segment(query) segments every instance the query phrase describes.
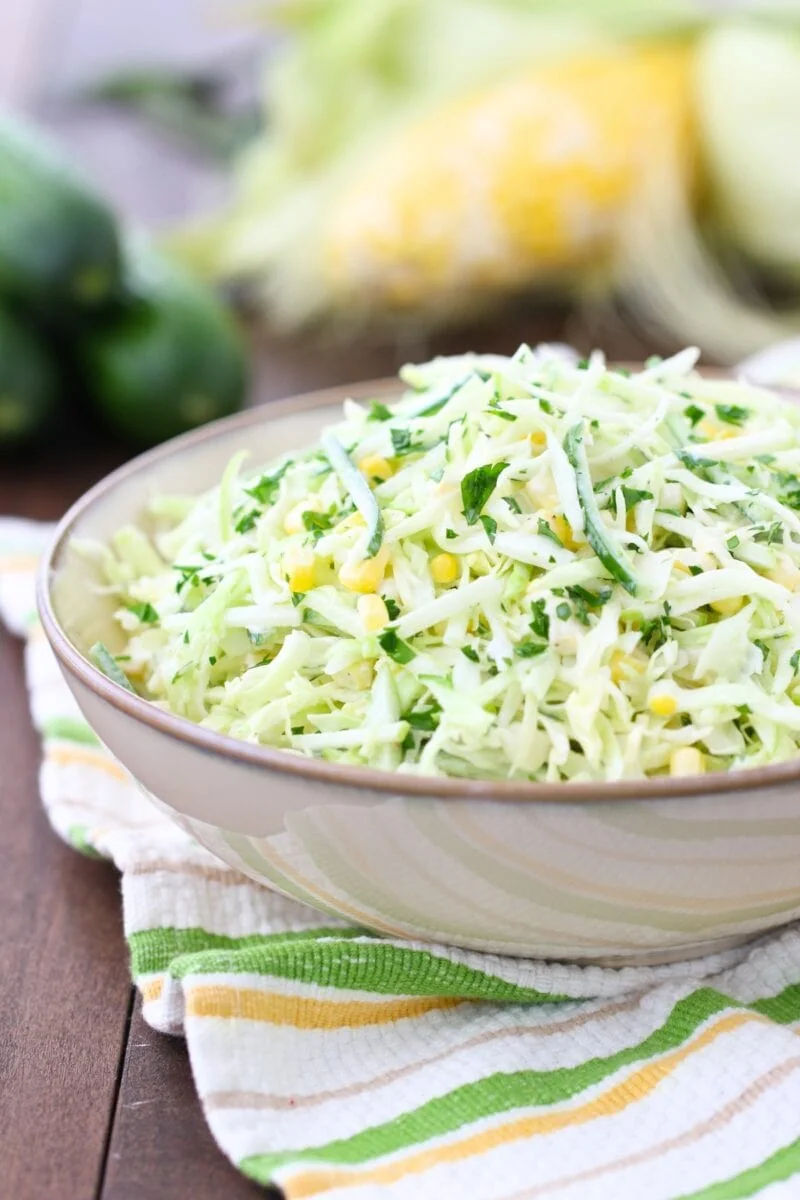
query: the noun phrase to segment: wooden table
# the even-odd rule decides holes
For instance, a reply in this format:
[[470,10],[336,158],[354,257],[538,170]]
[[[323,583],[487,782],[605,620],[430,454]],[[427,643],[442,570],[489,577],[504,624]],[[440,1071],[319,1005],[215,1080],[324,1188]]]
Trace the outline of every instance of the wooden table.
[[[184,1042],[154,1033],[144,1023],[130,981],[121,927],[118,879],[111,865],[87,859],[61,844],[49,829],[37,797],[38,744],[28,719],[21,646],[0,630],[0,921],[0,1130],[1,1194],[25,1199],[159,1200],[164,1197],[251,1197],[260,1193],[230,1166],[211,1140],[194,1092]],[[239,31],[205,27],[196,20],[198,10],[220,13],[222,7],[185,0],[139,0],[131,7],[90,0],[68,4],[50,0],[13,0],[0,21],[11,21],[0,55],[0,84],[49,122],[125,213],[149,221],[173,216],[214,193],[215,181],[196,165],[114,115],[73,111],[58,101],[59,92],[82,77],[127,60],[199,59],[241,39]],[[310,346],[303,341],[259,345],[254,403],[302,390],[392,373],[405,358],[474,347],[511,352],[520,341],[564,337],[563,313],[538,311],[414,345]],[[125,450],[91,438],[83,447],[56,445],[27,461],[0,461],[0,513],[54,520],[87,487],[123,459]]]

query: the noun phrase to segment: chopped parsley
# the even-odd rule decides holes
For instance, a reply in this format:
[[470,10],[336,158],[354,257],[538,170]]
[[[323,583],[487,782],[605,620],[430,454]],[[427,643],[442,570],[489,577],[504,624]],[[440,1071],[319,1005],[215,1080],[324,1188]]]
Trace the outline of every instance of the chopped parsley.
[[385,596],[384,601],[390,620],[395,621],[399,616],[401,611],[399,606],[393,598]]
[[530,623],[530,627],[534,634],[546,640],[549,638],[550,626],[550,619],[546,609],[546,604],[544,599],[539,599],[532,602],[531,607],[532,618]]
[[489,539],[490,543],[494,543],[495,537],[497,530],[497,522],[490,516],[485,514],[481,514],[479,519]]
[[395,630],[389,628],[379,635],[378,642],[386,654],[396,662],[402,665],[411,661],[415,656],[415,650],[399,637]]
[[508,462],[501,462],[477,468],[465,475],[461,482],[461,493],[464,515],[468,525],[473,525],[477,523],[483,508],[489,499],[496,486],[499,476],[508,466]]
[[539,518],[537,522],[537,531],[539,535],[545,537],[554,542],[558,546],[563,548],[563,543],[558,534],[554,531],[549,523],[543,518]]
[[753,536],[753,541],[770,545],[783,542],[783,525],[779,522],[774,522],[768,528],[758,530]]
[[548,649],[547,644],[530,639],[526,639],[518,643],[515,648],[515,652],[518,657],[525,658],[535,657],[544,653]]
[[691,404],[684,409],[684,415],[690,423],[692,427],[696,426],[705,416],[705,411],[695,404]]
[[331,528],[335,520],[334,514],[328,513],[319,513],[311,510],[307,510],[302,513],[302,519],[305,529],[313,535],[316,542],[323,534]]
[[462,646],[461,650],[465,657],[474,662],[479,663],[480,659],[476,650],[470,646]]
[[400,719],[405,721],[414,729],[421,731],[433,732],[437,729],[439,722],[439,715],[442,707],[434,702],[429,708],[411,711],[403,715]]
[[136,616],[141,623],[146,624],[156,624],[159,620],[159,615],[156,609],[149,602],[127,605],[129,612]]
[[254,527],[260,514],[257,509],[251,509],[240,517],[235,526],[235,532],[241,534],[248,532]]
[[288,460],[272,474],[264,474],[259,481],[250,488],[244,489],[246,493],[265,506],[272,504],[279,489],[280,481],[292,464],[292,460]]
[[422,444],[413,441],[412,432],[406,428],[391,428],[390,434],[395,457],[401,457],[423,450]]
[[[623,498],[627,512],[630,512],[641,501],[653,499],[653,493],[646,490],[633,488],[623,484],[621,488]],[[616,516],[617,508],[617,494],[616,489],[610,495],[609,507]]]
[[740,426],[747,420],[750,414],[750,410],[744,407],[733,404],[715,404],[715,410],[718,417],[722,422],[733,425]]
[[393,414],[385,404],[376,401],[372,401],[366,420],[373,421],[384,422],[391,419]]

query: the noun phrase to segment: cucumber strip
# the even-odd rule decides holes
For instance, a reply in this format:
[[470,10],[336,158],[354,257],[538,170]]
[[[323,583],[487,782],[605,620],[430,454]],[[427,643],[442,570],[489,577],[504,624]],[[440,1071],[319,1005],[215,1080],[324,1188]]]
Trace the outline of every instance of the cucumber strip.
[[352,462],[345,450],[335,437],[327,433],[321,439],[323,447],[332,466],[367,525],[369,539],[367,545],[367,557],[372,558],[379,552],[384,536],[384,522],[378,502],[365,478]]
[[575,473],[578,499],[583,512],[586,536],[596,555],[606,569],[632,596],[637,594],[638,582],[628,558],[603,523],[594,493],[583,437],[583,426],[579,423],[569,429],[564,439],[564,448],[567,458]]
[[89,657],[91,662],[110,680],[131,693],[136,694],[134,687],[103,643],[98,642],[90,648]]
[[417,407],[399,414],[400,418],[406,421],[421,417],[431,416],[437,413],[475,376],[475,370],[470,370],[467,374],[459,378],[457,382],[438,394],[434,394],[433,400],[428,393],[425,401]]

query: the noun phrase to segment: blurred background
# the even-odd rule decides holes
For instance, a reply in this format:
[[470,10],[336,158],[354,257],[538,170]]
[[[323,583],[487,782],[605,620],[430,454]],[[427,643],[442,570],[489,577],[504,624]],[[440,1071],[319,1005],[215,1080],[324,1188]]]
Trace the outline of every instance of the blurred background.
[[161,0],[4,0],[0,48],[0,446],[40,459],[67,444],[95,457],[87,477],[141,447],[241,406],[302,390],[393,373],[403,361],[468,349],[512,352],[521,341],[562,340],[629,359],[697,343],[708,362],[730,364],[800,329],[800,2],[794,0],[349,0]]

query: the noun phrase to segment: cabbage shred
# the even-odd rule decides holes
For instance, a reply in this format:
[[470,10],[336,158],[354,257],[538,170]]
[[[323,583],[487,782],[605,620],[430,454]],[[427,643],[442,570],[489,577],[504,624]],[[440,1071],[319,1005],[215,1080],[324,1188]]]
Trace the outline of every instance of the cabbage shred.
[[[288,751],[401,772],[542,781],[619,779],[675,773],[676,754],[692,747],[708,772],[771,763],[797,755],[800,733],[800,411],[767,391],[697,375],[694,350],[650,363],[636,375],[613,369],[598,352],[582,362],[555,348],[523,346],[513,357],[463,355],[402,369],[407,391],[398,402],[346,403],[343,419],[318,445],[250,474],[235,460],[218,488],[199,498],[160,497],[142,529],[126,528],[98,553],[127,643],[119,664],[144,696],[207,728]],[[299,554],[307,582],[301,589],[291,587]],[[373,628],[364,614],[377,606],[384,618]]]

